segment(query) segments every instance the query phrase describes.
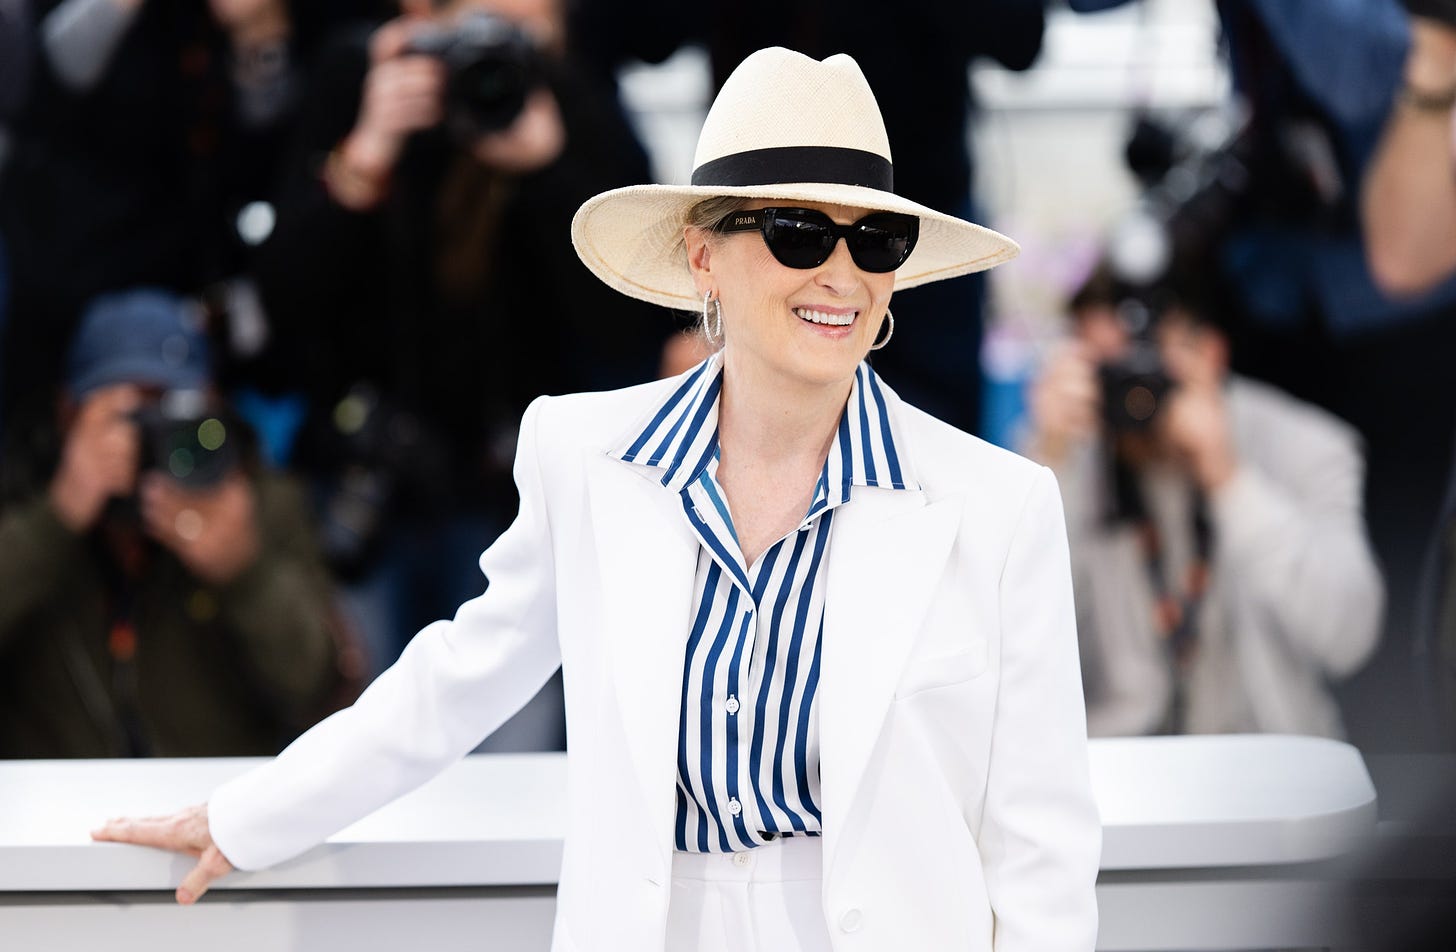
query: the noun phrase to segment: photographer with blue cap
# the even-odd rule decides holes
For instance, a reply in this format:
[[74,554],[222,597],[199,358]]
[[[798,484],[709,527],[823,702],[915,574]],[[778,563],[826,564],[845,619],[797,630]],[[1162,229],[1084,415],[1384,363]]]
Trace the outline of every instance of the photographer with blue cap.
[[199,310],[167,291],[140,290],[102,296],[89,304],[69,348],[52,452],[37,444],[6,455],[6,499],[0,510],[0,757],[51,757],[244,755],[271,753],[322,713],[338,678],[330,582],[316,549],[303,497],[289,482],[258,467],[241,427],[232,422],[212,388],[209,350]]

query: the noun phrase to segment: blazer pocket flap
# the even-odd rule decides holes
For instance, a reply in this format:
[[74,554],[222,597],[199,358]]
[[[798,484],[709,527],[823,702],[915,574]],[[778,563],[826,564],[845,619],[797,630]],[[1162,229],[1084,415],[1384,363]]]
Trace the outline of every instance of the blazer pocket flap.
[[980,641],[968,650],[924,658],[912,658],[907,664],[897,685],[896,698],[903,698],[926,691],[957,684],[973,679],[985,671],[988,659],[987,647],[984,641]]

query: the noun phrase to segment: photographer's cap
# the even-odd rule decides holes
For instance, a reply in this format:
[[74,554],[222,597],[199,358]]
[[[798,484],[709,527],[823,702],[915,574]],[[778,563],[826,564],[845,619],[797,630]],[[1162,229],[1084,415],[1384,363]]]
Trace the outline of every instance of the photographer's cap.
[[102,387],[124,382],[167,389],[203,389],[210,383],[211,369],[208,341],[203,329],[203,315],[199,304],[168,290],[141,288],[98,295],[88,304],[73,337],[66,360],[65,385],[68,394],[77,400]]

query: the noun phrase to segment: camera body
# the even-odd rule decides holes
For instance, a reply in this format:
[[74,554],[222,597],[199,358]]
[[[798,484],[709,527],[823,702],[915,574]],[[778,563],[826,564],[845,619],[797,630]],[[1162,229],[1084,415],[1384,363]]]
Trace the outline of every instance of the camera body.
[[1163,366],[1156,344],[1149,340],[1139,339],[1132,342],[1127,353],[1118,360],[1098,365],[1098,375],[1102,396],[1103,422],[1110,434],[1144,431],[1153,425],[1173,385]]
[[543,82],[543,62],[533,41],[522,28],[506,19],[483,11],[471,11],[452,23],[424,28],[413,37],[406,52],[431,56],[441,61],[446,69],[445,107],[447,128],[463,141],[508,127],[522,111],[528,94]]
[[189,489],[207,489],[216,485],[239,466],[241,459],[238,428],[223,415],[213,411],[206,393],[198,390],[172,390],[164,393],[156,403],[146,405],[131,415],[140,432],[140,470],[159,470]]

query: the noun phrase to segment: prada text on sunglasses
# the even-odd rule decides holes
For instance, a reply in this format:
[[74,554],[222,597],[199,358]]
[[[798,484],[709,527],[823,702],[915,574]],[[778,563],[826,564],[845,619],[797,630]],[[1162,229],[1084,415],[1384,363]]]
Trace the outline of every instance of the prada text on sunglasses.
[[844,238],[854,263],[865,272],[882,273],[894,271],[908,258],[918,239],[919,218],[911,215],[891,212],[871,213],[850,224],[840,225],[823,212],[803,207],[771,207],[731,213],[718,223],[717,230],[724,232],[759,230],[772,255],[783,265],[797,270],[819,267],[829,258],[840,238]]

